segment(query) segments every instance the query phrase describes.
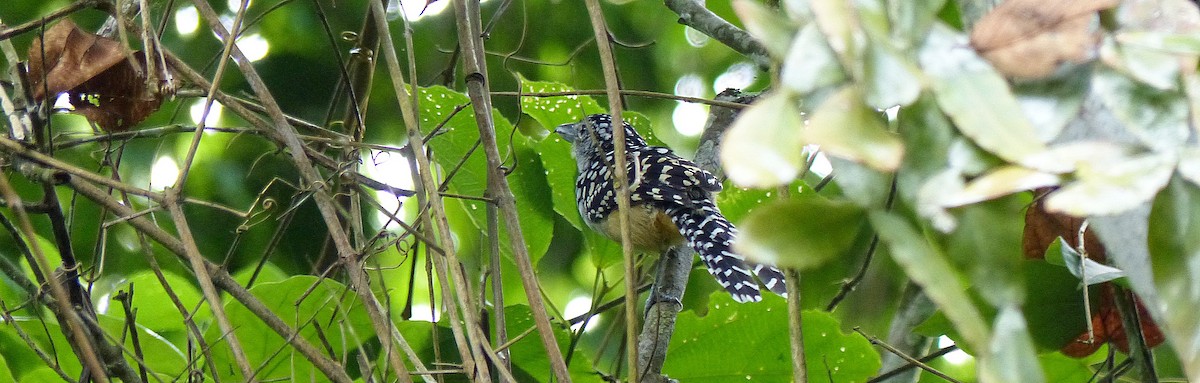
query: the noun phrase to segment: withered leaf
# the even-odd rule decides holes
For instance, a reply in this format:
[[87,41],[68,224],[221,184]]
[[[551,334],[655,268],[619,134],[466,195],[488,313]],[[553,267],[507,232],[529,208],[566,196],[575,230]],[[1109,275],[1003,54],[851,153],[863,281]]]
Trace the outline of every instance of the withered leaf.
[[1011,77],[1029,79],[1049,76],[1063,63],[1080,63],[1090,59],[1099,41],[1099,34],[1091,29],[1095,11],[1114,7],[1119,0],[1006,0],[980,19],[972,31],[970,40],[972,46],[1002,73]]
[[146,60],[142,52],[135,52],[129,55],[120,43],[114,40],[82,31],[71,21],[65,20],[48,29],[43,38],[35,40],[29,51],[30,71],[35,99],[42,100],[66,93],[75,113],[83,116],[104,131],[122,131],[139,122],[159,108],[163,97],[152,87],[147,86],[144,69]]
[[44,37],[40,36],[34,40],[29,50],[29,73],[34,91],[34,99],[41,100],[48,94],[55,95],[72,89],[126,59],[125,50],[119,42],[83,31],[70,20],[63,20],[46,31]]
[[[1034,191],[1036,198],[1026,212],[1022,245],[1025,258],[1043,259],[1048,248],[1057,238],[1063,238],[1065,244],[1074,248],[1079,249],[1079,233],[1083,226],[1085,219],[1060,213],[1052,213],[1045,210],[1043,198],[1057,188],[1042,188]],[[1096,300],[1091,313],[1093,333],[1084,332],[1059,349],[1064,355],[1080,358],[1090,355],[1110,341],[1118,350],[1129,353],[1128,341],[1115,301],[1116,290],[1109,281],[1098,285],[1099,294],[1093,296]],[[1148,313],[1138,297],[1133,297],[1138,311],[1143,336],[1148,347],[1155,347],[1165,340],[1161,330]],[[1083,238],[1088,258],[1102,263],[1106,261],[1106,249],[1091,229],[1085,229]]]
[[[1042,259],[1050,245],[1060,236],[1068,245],[1078,249],[1079,232],[1085,219],[1060,213],[1053,213],[1045,210],[1044,204],[1045,196],[1057,188],[1042,188],[1034,191],[1036,197],[1032,205],[1027,209],[1025,219],[1025,226],[1022,243],[1022,250],[1026,258],[1035,259]],[[1084,232],[1085,249],[1089,258],[1103,263],[1106,259],[1105,249],[1098,238],[1090,229]]]
[[[1071,357],[1080,358],[1091,355],[1106,343],[1110,343],[1119,350],[1127,354],[1130,352],[1129,343],[1119,311],[1116,306],[1114,294],[1118,293],[1108,283],[1101,287],[1099,301],[1091,318],[1093,331],[1090,335],[1085,331],[1060,349],[1063,354]],[[1146,346],[1152,348],[1161,344],[1165,341],[1165,337],[1157,324],[1153,320],[1141,300],[1135,296],[1134,300],[1141,329],[1141,333]]]

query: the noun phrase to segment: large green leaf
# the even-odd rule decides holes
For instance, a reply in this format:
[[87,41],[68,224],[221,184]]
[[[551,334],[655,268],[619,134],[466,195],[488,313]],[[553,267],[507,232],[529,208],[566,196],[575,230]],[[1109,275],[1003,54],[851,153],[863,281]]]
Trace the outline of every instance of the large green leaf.
[[1176,164],[1175,158],[1170,155],[1154,153],[1127,157],[1100,154],[1098,161],[1080,163],[1076,174],[1077,180],[1065,186],[1050,196],[1045,203],[1049,211],[1063,212],[1074,216],[1109,215],[1126,211],[1139,206],[1151,200],[1169,181]]
[[[1092,81],[1095,94],[1123,125],[1125,131],[1134,135],[1143,144],[1158,151],[1170,151],[1177,150],[1186,142],[1191,130],[1188,125],[1188,104],[1182,92],[1158,90],[1129,78],[1112,70],[1102,69],[1096,71]],[[1178,65],[1174,60],[1168,60],[1169,65]],[[1177,76],[1172,75],[1172,85]]]
[[888,131],[882,115],[874,109],[863,103],[861,93],[854,85],[842,88],[820,104],[812,115],[807,128],[802,132],[805,143],[819,145],[825,152],[851,160],[881,171],[893,171],[899,167],[905,150],[901,139]]
[[[708,315],[700,318],[691,312],[680,314],[668,353],[669,357],[664,367],[664,374],[684,382],[789,381],[793,374],[790,360],[791,350],[786,333],[788,325],[786,303],[782,298],[768,297],[762,302],[747,304],[735,303],[724,293],[713,297]],[[809,310],[802,314],[802,330],[808,377],[828,378],[835,382],[863,382],[876,373],[881,363],[878,354],[866,339],[856,335],[843,333],[839,321],[826,312]]]
[[786,90],[767,95],[743,111],[727,132],[720,150],[720,159],[730,178],[737,185],[751,187],[770,187],[790,183],[800,172],[804,166],[803,145],[801,131],[804,124],[795,100]]
[[[363,342],[375,338],[370,321],[356,294],[348,287],[330,279],[303,275],[289,278],[281,282],[260,284],[250,289],[251,293],[281,319],[312,344],[329,346],[333,355],[343,355],[358,348]],[[255,378],[260,380],[287,379],[294,380],[325,379],[323,375],[302,355],[298,353],[281,337],[269,328],[244,306],[235,301],[225,305],[227,315],[251,365],[260,367]],[[205,334],[222,381],[242,380],[218,326],[210,326]]]
[[[137,322],[157,332],[181,332],[185,330],[184,314],[179,312],[169,298],[165,289],[152,271],[142,271],[132,275],[117,288],[127,291],[128,284],[133,284],[133,299],[132,306],[136,311]],[[196,306],[204,299],[192,281],[169,272],[163,271],[163,277],[175,295],[188,310],[195,310],[191,313],[187,313],[193,321],[202,326],[211,320],[211,310],[207,304]],[[109,312],[118,318],[125,318],[119,302],[112,301]]]
[[1193,378],[1200,377],[1200,326],[1200,311],[1189,308],[1200,307],[1200,211],[1197,207],[1200,202],[1200,191],[1192,184],[1176,179],[1155,199],[1150,218],[1149,245],[1155,285],[1158,291],[1158,302],[1147,302],[1156,307],[1162,316],[1163,328],[1189,376]]
[[[15,326],[19,326],[32,340],[38,348],[59,363],[59,367],[70,376],[77,376],[82,370],[82,365],[62,333],[57,323],[45,322],[39,318],[19,317],[14,317],[12,322],[0,321],[0,349],[7,362],[13,376],[22,381],[38,382],[43,381],[57,381],[61,379],[46,367],[45,363],[25,341],[18,335]],[[38,380],[30,376],[49,376],[53,378],[43,380]],[[44,373],[51,372],[50,376]]]
[[835,201],[814,197],[772,203],[757,209],[741,223],[739,240],[734,244],[737,252],[755,260],[800,269],[813,268],[844,253],[851,248],[866,218],[863,210],[851,203]]
[[[483,197],[487,188],[487,163],[482,147],[474,148],[480,137],[471,106],[451,117],[451,112],[458,106],[470,103],[467,96],[444,87],[421,88],[422,100],[420,114],[422,127],[427,131],[440,124],[445,123],[439,134],[428,141],[434,152],[433,158],[446,174],[457,167],[457,172],[449,181],[452,192],[466,196]],[[548,249],[553,229],[553,210],[550,190],[546,183],[546,172],[530,140],[514,131],[514,127],[494,110],[493,117],[500,153],[512,173],[508,175],[509,185],[518,204],[517,209],[529,254],[536,263]],[[470,216],[476,232],[487,232],[485,202],[469,199],[458,200]],[[502,253],[511,254],[511,242],[500,240]],[[507,237],[508,230],[501,224],[501,235]]]
[[808,94],[820,88],[844,81],[846,76],[835,54],[814,24],[810,24],[800,29],[791,42],[787,57],[782,66],[780,75],[782,84],[801,94]]
[[967,46],[965,36],[944,25],[934,25],[929,36],[920,52],[920,64],[930,79],[938,105],[955,122],[958,130],[982,148],[1011,162],[1046,171],[1065,171],[1064,165],[1053,160],[1034,156],[1046,150],[1045,146],[1023,115],[1019,106],[1003,78],[972,50]]
[[995,332],[990,347],[989,358],[980,360],[980,370],[981,380],[985,382],[1012,382],[1035,383],[1044,382],[1045,378],[1042,369],[1038,368],[1038,359],[1023,316],[1019,308],[1015,306],[1005,306],[996,318],[993,328]]
[[978,350],[985,349],[990,342],[988,326],[982,315],[963,288],[963,276],[948,261],[942,251],[931,244],[906,221],[893,213],[871,212],[870,221],[877,232],[882,243],[886,244],[892,257],[905,271],[912,280],[923,287],[925,292],[946,315],[971,348]]

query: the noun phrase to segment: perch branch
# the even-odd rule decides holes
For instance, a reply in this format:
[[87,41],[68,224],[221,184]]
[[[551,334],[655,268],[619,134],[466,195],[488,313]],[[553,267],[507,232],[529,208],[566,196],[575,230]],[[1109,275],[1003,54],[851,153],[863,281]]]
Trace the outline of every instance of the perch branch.
[[757,65],[762,68],[770,68],[772,63],[766,49],[746,31],[739,28],[707,9],[702,1],[694,0],[666,0],[665,3],[668,8],[680,16],[679,22],[711,37],[749,58]]

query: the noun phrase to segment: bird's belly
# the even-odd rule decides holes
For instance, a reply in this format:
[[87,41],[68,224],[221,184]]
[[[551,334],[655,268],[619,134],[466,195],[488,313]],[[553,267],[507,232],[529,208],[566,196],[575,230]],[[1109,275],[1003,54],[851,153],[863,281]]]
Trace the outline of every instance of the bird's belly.
[[[640,251],[651,251],[662,252],[683,242],[683,238],[678,228],[667,215],[660,210],[648,205],[639,205],[631,207],[628,215],[630,240],[634,249]],[[621,238],[619,213],[612,213],[600,222],[588,222],[589,226],[611,239],[620,242]]]

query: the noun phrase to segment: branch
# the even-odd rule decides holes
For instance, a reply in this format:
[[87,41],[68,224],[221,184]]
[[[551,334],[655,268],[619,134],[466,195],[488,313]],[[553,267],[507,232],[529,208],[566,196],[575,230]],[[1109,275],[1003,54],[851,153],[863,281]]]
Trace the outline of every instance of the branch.
[[[662,382],[671,381],[660,373],[665,362],[667,346],[673,333],[677,316],[682,308],[681,302],[692,266],[693,252],[686,246],[677,246],[664,253],[649,298],[645,317],[646,321],[638,340],[638,376],[648,382]],[[723,175],[723,171],[719,163],[719,145],[724,133],[736,118],[742,108],[712,107],[709,113],[709,117],[698,148],[694,162],[720,179]],[[739,91],[730,89],[717,94],[716,100],[726,103],[748,104],[755,100],[758,96],[744,94]]]
[[545,305],[524,237],[511,188],[501,168],[502,162],[497,145],[495,128],[491,120],[492,105],[487,82],[487,72],[484,48],[481,35],[482,31],[478,2],[455,0],[453,4],[456,12],[457,31],[468,93],[474,107],[476,121],[487,162],[488,196],[494,199],[506,227],[513,254],[541,342],[547,353],[551,369],[558,382],[566,383],[571,381],[568,369],[550,324]]
[[678,22],[694,29],[719,41],[734,50],[746,56],[761,68],[768,68],[772,66],[772,62],[765,48],[747,32],[730,23],[706,8],[701,1],[693,0],[666,0],[665,3],[668,8],[680,16]]

